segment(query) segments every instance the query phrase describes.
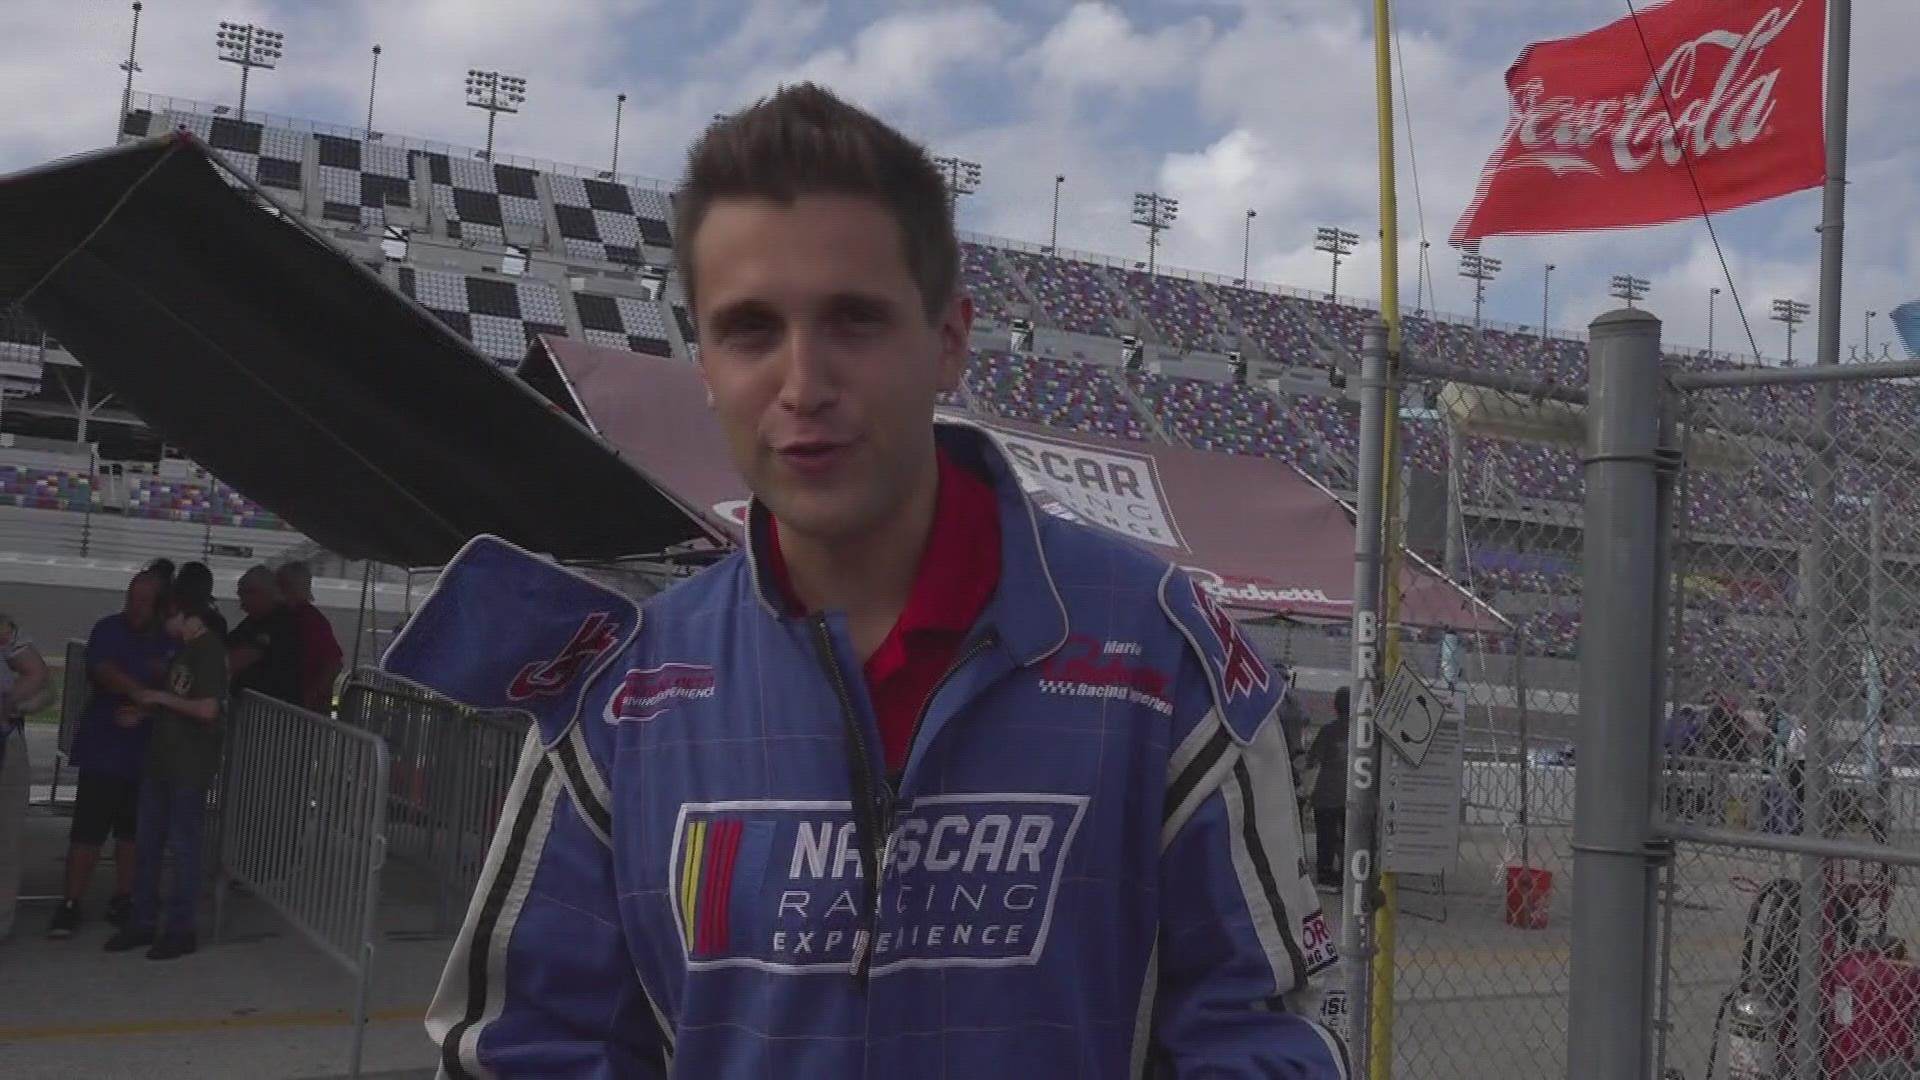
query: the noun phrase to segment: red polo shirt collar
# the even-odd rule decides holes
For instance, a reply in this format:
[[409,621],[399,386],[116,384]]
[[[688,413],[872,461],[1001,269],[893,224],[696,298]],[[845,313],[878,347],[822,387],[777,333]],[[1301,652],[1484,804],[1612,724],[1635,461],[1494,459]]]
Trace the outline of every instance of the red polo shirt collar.
[[[864,664],[864,673],[886,746],[890,767],[897,770],[904,763],[913,726],[925,702],[962,647],[964,635],[978,619],[998,585],[1001,567],[1001,544],[997,495],[990,485],[953,460],[944,449],[938,449],[939,487],[932,525],[906,605],[891,631]],[[790,614],[805,612],[792,588],[779,546],[777,521],[769,519],[767,550],[769,570]]]

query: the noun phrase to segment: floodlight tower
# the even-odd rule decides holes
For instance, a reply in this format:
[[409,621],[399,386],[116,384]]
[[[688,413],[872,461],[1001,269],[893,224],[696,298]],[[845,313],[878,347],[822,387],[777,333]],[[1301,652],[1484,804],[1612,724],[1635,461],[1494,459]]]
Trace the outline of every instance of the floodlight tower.
[[1708,309],[1707,346],[1707,352],[1710,357],[1714,354],[1714,346],[1717,298],[1722,292],[1721,287],[1710,287]]
[[469,69],[466,80],[467,105],[485,110],[488,114],[485,160],[492,161],[497,117],[502,113],[517,113],[526,100],[526,78],[490,70]]
[[1475,318],[1474,323],[1476,336],[1480,333],[1486,285],[1496,277],[1503,268],[1501,260],[1474,252],[1465,252],[1460,256],[1458,274],[1462,277],[1474,281]]
[[1064,174],[1056,174],[1054,179],[1052,199],[1052,213],[1050,229],[1050,238],[1046,253],[1050,255],[1057,253],[1057,238],[1061,189],[1066,179]]
[[1132,223],[1146,229],[1148,234],[1148,253],[1147,270],[1150,280],[1155,273],[1158,239],[1160,233],[1171,228],[1177,218],[1179,204],[1177,199],[1154,192],[1143,192],[1134,194]]
[[255,67],[273,70],[283,55],[284,34],[250,24],[238,24],[221,21],[216,34],[216,42],[222,62],[236,63],[242,71],[237,111],[238,119],[244,120],[250,71]]
[[1612,275],[1609,291],[1610,295],[1625,302],[1628,307],[1632,308],[1636,302],[1646,296],[1650,288],[1650,282],[1646,279],[1629,274]]
[[971,194],[978,190],[982,174],[982,167],[977,163],[950,156],[937,156],[932,160],[945,176],[950,215],[957,210],[958,196]]
[[1332,267],[1329,298],[1337,301],[1338,291],[1338,272],[1341,260],[1352,252],[1358,241],[1358,237],[1355,233],[1335,227],[1319,227],[1316,231],[1315,251],[1331,254]]
[[1808,304],[1796,300],[1775,298],[1772,302],[1772,319],[1786,325],[1786,366],[1793,366],[1792,345],[1796,327],[1805,321],[1812,311]]

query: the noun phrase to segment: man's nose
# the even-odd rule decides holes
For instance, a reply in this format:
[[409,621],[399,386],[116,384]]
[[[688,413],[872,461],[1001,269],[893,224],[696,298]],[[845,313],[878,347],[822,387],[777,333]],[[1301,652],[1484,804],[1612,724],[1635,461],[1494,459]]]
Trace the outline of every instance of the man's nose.
[[786,348],[784,375],[779,400],[784,409],[805,415],[814,414],[828,407],[837,399],[838,391],[835,358],[830,344],[822,335],[807,328],[797,328],[789,336]]

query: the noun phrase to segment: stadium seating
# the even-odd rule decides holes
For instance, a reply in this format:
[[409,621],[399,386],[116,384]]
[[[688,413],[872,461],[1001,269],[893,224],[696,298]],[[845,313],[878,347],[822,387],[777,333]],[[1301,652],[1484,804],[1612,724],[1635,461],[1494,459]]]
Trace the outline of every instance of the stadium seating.
[[1305,457],[1306,443],[1275,399],[1267,394],[1244,385],[1183,378],[1171,378],[1144,372],[1128,375],[1130,384],[1177,439],[1197,449],[1299,460]]
[[1214,290],[1233,317],[1274,361],[1307,364],[1317,363],[1306,313],[1297,300],[1271,293],[1248,289],[1222,286]]
[[1017,281],[1001,264],[996,249],[970,243],[961,243],[961,280],[975,302],[975,317],[977,322],[992,323],[1006,323],[1012,319],[1016,305],[1026,304]]
[[1166,343],[1187,350],[1222,351],[1222,339],[1232,336],[1229,328],[1219,319],[1206,286],[1186,279],[1164,275],[1149,275],[1142,271],[1130,270],[1121,275],[1126,288],[1155,330]]
[[[567,330],[559,293],[552,284],[536,278],[466,275],[402,265],[398,271],[399,288],[476,346],[483,355],[508,367],[522,360],[530,343],[540,334],[565,335]],[[658,325],[657,305],[645,305],[655,310],[653,325]],[[617,347],[632,347],[623,337]],[[583,322],[587,309],[582,307]]]
[[573,294],[584,338],[593,344],[662,356],[673,355],[663,312],[658,302],[635,297],[606,295],[583,291]]
[[1146,428],[1104,368],[1070,361],[1050,361],[1033,358],[1017,358],[1002,352],[977,352],[967,374],[968,387],[985,409],[998,415],[1070,431],[1078,431],[1137,440],[1145,438]]
[[667,222],[672,215],[665,196],[655,189],[632,187],[612,181],[554,174],[549,179],[562,247],[569,257],[630,265],[642,263],[641,247],[671,248],[673,242]]
[[1047,315],[1055,324],[1068,331],[1109,336],[1118,336],[1118,325],[1130,317],[1104,281],[1099,268],[1083,261],[1037,255],[1005,248],[1001,254],[1026,281]]
[[143,138],[180,129],[192,132],[244,176],[269,189],[297,192],[304,190],[303,173],[307,132],[264,125],[227,116],[168,110],[157,112],[142,108],[129,110],[123,118],[122,135],[128,138]]
[[95,495],[90,476],[51,470],[0,465],[0,505],[40,509],[87,511],[95,505]]

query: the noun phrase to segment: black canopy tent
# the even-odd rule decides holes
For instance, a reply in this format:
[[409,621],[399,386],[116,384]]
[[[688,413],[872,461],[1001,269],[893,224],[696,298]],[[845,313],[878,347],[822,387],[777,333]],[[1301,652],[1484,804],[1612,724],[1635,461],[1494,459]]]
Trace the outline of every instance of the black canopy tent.
[[484,357],[449,327],[291,216],[264,210],[272,201],[187,133],[172,133],[0,178],[0,305],[16,300],[168,442],[313,539],[341,555],[407,567],[441,566],[471,536],[488,532],[565,560],[602,560],[651,553],[710,534],[601,439]]

